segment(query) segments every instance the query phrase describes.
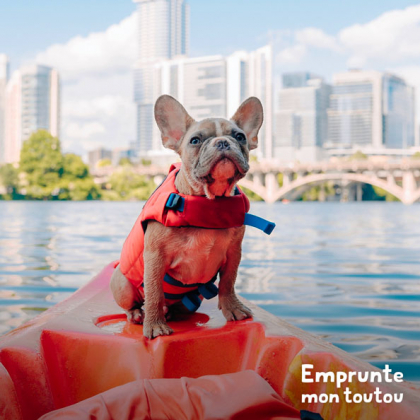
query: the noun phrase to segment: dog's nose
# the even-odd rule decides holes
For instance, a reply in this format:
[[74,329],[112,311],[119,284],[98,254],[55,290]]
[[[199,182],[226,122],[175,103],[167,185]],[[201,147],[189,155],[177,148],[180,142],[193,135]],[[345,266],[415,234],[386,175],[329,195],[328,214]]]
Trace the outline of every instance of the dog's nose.
[[217,141],[215,145],[217,149],[221,151],[224,150],[229,150],[230,148],[229,142],[227,140],[221,139]]

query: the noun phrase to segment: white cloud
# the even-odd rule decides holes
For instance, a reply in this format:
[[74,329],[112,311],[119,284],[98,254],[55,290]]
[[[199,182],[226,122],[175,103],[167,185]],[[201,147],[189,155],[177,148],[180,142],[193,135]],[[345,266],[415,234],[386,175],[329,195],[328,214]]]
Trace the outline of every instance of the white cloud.
[[327,34],[319,28],[309,27],[302,30],[297,31],[295,35],[296,41],[300,44],[317,48],[321,49],[325,49],[338,52],[342,50],[338,43],[335,37]]
[[111,26],[103,32],[92,33],[85,37],[77,36],[71,39],[66,44],[55,44],[51,46],[43,52],[37,54],[36,61],[59,69],[61,76],[65,79],[78,78],[82,74],[94,73],[95,74],[104,74],[117,71],[125,71],[132,66],[136,57],[136,14],[134,11],[130,16],[124,19],[119,23]]
[[384,13],[377,18],[365,24],[356,24],[344,29],[339,32],[338,37],[340,42],[350,55],[349,63],[356,63],[368,65],[376,60],[383,62],[397,62],[416,58],[420,58],[420,5],[416,5],[400,10],[395,10]]
[[283,49],[277,54],[276,59],[277,64],[297,64],[301,62],[305,56],[307,52],[306,46],[301,44],[297,44]]
[[137,39],[136,32],[136,12],[102,32],[92,33],[85,37],[77,36],[62,44],[55,44],[36,56],[36,62],[48,65],[58,69],[62,82],[62,123],[61,138],[64,150],[86,155],[86,152],[101,145],[108,148],[127,146],[135,137],[135,105],[133,101],[132,69],[136,58]]
[[106,132],[106,130],[104,126],[98,122],[94,122],[82,123],[72,122],[68,123],[65,127],[66,134],[70,137],[76,138],[84,140],[94,135],[99,134]]

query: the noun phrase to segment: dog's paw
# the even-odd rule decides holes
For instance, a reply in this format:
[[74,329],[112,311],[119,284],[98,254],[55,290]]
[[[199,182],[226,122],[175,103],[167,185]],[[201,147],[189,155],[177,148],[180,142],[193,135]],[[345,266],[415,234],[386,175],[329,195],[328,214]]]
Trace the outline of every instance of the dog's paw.
[[140,308],[133,308],[135,309],[128,310],[127,313],[127,320],[132,323],[137,324],[143,324],[144,318],[144,313],[142,309]]
[[224,300],[219,303],[219,309],[221,309],[223,314],[227,321],[237,321],[252,317],[252,311],[243,304],[236,298],[232,299],[228,299]]
[[148,338],[151,339],[158,337],[158,336],[169,335],[173,333],[173,330],[164,322],[160,321],[160,322],[149,323],[145,323],[143,329],[143,335]]

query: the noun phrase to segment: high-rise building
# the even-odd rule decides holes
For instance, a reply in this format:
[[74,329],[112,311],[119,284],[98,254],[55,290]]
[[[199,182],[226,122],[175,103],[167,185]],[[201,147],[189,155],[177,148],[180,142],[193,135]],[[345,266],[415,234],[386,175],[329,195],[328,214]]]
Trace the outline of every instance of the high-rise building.
[[189,45],[189,7],[185,0],[134,0],[138,5],[138,59],[135,66],[134,97],[137,107],[137,130],[136,147],[140,155],[152,149],[153,127],[153,103],[155,96],[153,91],[154,81],[154,66],[158,61],[188,55]]
[[19,161],[21,147],[23,142],[28,139],[31,134],[39,129],[46,129],[54,136],[59,136],[60,114],[60,97],[59,78],[56,70],[45,66],[37,65],[28,65],[13,73],[13,74],[6,87],[6,111],[4,153],[5,161],[11,163]]
[[[264,110],[264,122],[259,134],[260,144],[256,152],[262,157],[270,157],[272,148],[272,53],[270,45],[249,53],[244,51],[236,52],[229,57],[217,56],[212,56],[193,58],[184,58],[162,61],[155,65],[154,87],[155,99],[162,94],[170,94],[179,100],[196,120],[212,117],[221,117],[228,118],[232,117],[239,106],[248,96],[257,96],[262,102]],[[161,139],[156,125],[154,125],[153,150],[161,149]]]
[[314,161],[319,160],[322,154],[322,147],[327,137],[327,112],[331,87],[320,78],[310,78],[310,73],[288,73],[283,76],[283,88],[279,91],[277,112],[275,113],[274,158],[285,161]]
[[0,163],[4,162],[4,152],[5,130],[5,105],[6,87],[9,77],[9,62],[8,57],[4,54],[0,54]]
[[309,80],[314,79],[320,79],[321,77],[309,72],[292,72],[290,73],[284,73],[282,76],[282,85],[283,89],[291,88],[295,88],[306,87]]
[[227,82],[227,107],[228,117],[232,116],[243,100],[250,96],[256,96],[261,100],[264,112],[264,121],[259,133],[259,145],[256,152],[259,157],[269,159],[273,157],[273,65],[272,59],[273,55],[272,45],[267,45],[251,52],[246,52],[242,51],[234,53],[227,58],[227,69],[228,73]]
[[377,148],[404,148],[414,146],[415,140],[414,88],[407,85],[404,80],[391,74],[374,71],[361,71],[355,70],[334,75],[334,84],[330,101],[330,107],[328,111],[329,123],[328,145],[332,147],[346,147],[351,148],[355,146]]
[[[162,61],[156,64],[154,68],[154,101],[159,96],[163,94],[168,94],[174,97],[180,101],[194,119],[199,120],[215,116],[226,116],[226,60],[221,56],[206,56],[208,57],[190,58],[182,58],[171,60]],[[154,124],[153,140],[152,151],[162,150],[160,134],[157,125]]]

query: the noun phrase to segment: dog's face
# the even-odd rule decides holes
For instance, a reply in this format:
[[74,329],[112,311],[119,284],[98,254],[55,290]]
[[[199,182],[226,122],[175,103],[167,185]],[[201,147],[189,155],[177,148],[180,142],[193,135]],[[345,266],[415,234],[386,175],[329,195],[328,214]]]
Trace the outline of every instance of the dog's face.
[[156,100],[155,111],[155,118],[162,135],[163,146],[174,150],[180,155],[186,177],[195,191],[203,190],[209,199],[219,195],[230,195],[237,181],[245,176],[249,168],[249,151],[257,147],[258,141],[257,135],[263,121],[263,109],[260,101],[254,97],[247,99],[239,108],[231,120],[220,118],[210,118],[197,122],[189,115],[180,103],[170,96],[164,95]]

